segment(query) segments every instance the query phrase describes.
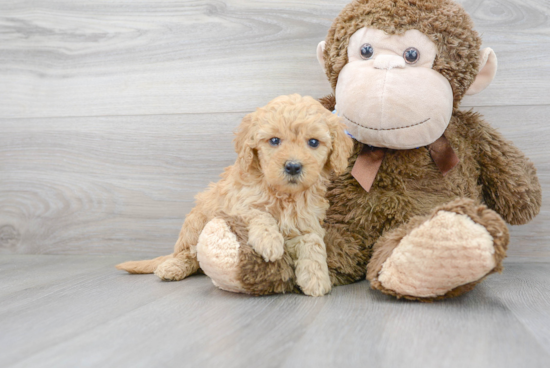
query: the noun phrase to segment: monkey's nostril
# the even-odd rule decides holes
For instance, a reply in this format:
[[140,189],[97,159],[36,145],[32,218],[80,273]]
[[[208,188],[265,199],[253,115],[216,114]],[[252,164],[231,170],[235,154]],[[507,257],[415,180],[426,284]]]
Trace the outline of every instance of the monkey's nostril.
[[302,168],[302,164],[298,162],[290,161],[289,161],[285,163],[285,172],[289,174],[290,175],[297,175],[301,173]]

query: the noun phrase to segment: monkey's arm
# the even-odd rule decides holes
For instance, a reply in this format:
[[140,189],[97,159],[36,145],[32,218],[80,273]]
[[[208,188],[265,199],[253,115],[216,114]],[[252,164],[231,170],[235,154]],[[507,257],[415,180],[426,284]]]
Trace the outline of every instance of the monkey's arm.
[[478,129],[474,130],[475,134],[472,138],[478,152],[478,160],[481,170],[481,183],[483,187],[483,196],[487,206],[501,215],[505,221],[513,225],[526,224],[539,213],[542,199],[540,184],[536,174],[536,169],[531,161],[515,146],[487,123],[478,118]]

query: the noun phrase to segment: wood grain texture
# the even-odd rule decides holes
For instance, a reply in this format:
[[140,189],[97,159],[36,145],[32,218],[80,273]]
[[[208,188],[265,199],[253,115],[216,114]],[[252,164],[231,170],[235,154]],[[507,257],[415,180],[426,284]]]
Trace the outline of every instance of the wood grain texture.
[[[5,173],[0,178],[0,253],[79,254],[132,254],[140,256],[155,256],[170,253],[184,218],[193,206],[193,196],[206,188],[209,182],[217,180],[224,167],[231,165],[236,157],[232,144],[233,132],[244,114],[196,114],[153,116],[33,119],[0,119],[5,132],[0,137],[0,172]],[[550,141],[550,128],[544,121],[550,114],[550,106],[536,107],[495,107],[478,109],[482,114],[520,147],[537,165],[545,193],[550,193],[550,163],[545,142]],[[511,258],[537,261],[550,259],[550,235],[546,225],[550,220],[550,198],[546,194],[541,214],[529,225],[512,227],[512,240],[509,253]]]
[[233,163],[236,156],[232,147],[233,131],[240,121],[242,114],[204,115],[86,118],[42,119],[3,121],[4,133],[0,137],[0,172],[6,173],[0,177],[0,201],[3,209],[0,213],[0,253],[91,254],[135,253],[148,255],[170,253],[186,213],[192,208],[194,195],[205,189],[209,182],[218,180],[223,168]]
[[329,86],[314,56],[317,43],[325,37],[332,20],[349,0],[302,1],[298,0],[93,0],[1,0],[0,5],[0,297],[0,367],[244,367],[364,366],[375,367],[550,367],[550,195],[550,161],[547,148],[550,137],[550,2],[537,0],[459,0],[471,14],[487,46],[494,48],[500,61],[497,78],[487,90],[464,101],[465,108],[473,106],[535,162],[544,189],[542,213],[529,225],[512,227],[512,239],[503,275],[492,275],[469,295],[442,303],[422,304],[398,301],[368,289],[367,281],[334,289],[330,296],[317,299],[293,294],[256,298],[219,291],[202,275],[176,283],[162,283],[153,275],[131,276],[112,268],[118,261],[170,253],[184,217],[193,206],[193,197],[235,160],[231,134],[244,115],[280,94],[297,93],[319,97],[329,93]]
[[[550,315],[546,307],[550,300],[550,263],[529,264],[509,263],[503,275],[493,275],[469,295],[439,303],[425,304],[396,300],[369,289],[367,281],[335,288],[330,295],[320,298],[292,295],[253,297],[225,292],[214,287],[206,276],[196,276],[176,283],[162,282],[152,275],[128,275],[112,267],[121,257],[31,256],[3,256],[0,260],[0,273],[8,285],[0,292],[0,366],[5,367],[204,367],[423,367],[470,367],[474,368],[547,367],[550,363]],[[20,279],[35,280],[35,284],[21,283]]]
[[[317,43],[325,38],[331,22],[349,0],[301,1],[294,0],[274,1],[212,0],[188,1],[165,0],[159,1],[85,1],[57,0],[45,2],[38,0],[4,0],[0,4],[0,117],[46,117],[162,114],[249,111],[276,96],[295,92],[320,97],[330,92],[329,86],[316,60],[315,51]],[[548,88],[550,81],[550,3],[537,0],[462,0],[474,18],[487,46],[494,48],[499,58],[499,74],[493,85],[480,95],[464,101],[465,106],[545,105],[550,103]]]
[[[68,1],[8,0],[0,2],[0,189],[0,254],[19,253],[66,254],[131,254],[146,257],[170,252],[184,217],[193,206],[193,196],[216,179],[224,167],[233,163],[232,132],[244,115],[278,95],[297,92],[321,97],[330,90],[314,56],[317,42],[324,38],[332,20],[348,0],[306,2],[294,0],[274,1],[174,1]],[[550,96],[548,88],[550,81],[550,3],[533,0],[462,1],[484,36],[485,44],[494,48],[499,56],[499,73],[492,87],[464,102],[464,107],[476,105],[478,110],[535,161],[544,190],[542,213],[529,225],[512,228],[511,259],[535,261],[550,259],[550,235],[545,224],[549,222],[550,162],[548,156]]]

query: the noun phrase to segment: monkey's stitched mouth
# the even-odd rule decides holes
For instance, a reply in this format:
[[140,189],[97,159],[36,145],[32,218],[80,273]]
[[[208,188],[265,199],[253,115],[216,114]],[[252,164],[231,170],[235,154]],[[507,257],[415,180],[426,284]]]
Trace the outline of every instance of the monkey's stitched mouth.
[[410,125],[402,127],[390,128],[381,128],[379,129],[365,126],[358,123],[350,119],[344,114],[342,116],[347,120],[352,123],[363,128],[376,131],[387,131],[405,129],[414,127],[425,123],[431,119],[432,118],[427,118],[426,120]]

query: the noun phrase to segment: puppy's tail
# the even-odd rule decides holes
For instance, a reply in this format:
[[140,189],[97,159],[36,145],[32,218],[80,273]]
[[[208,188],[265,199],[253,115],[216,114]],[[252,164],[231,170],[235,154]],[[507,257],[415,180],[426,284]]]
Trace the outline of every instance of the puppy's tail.
[[115,266],[117,269],[126,271],[131,274],[149,274],[154,272],[158,265],[162,264],[166,260],[172,257],[172,255],[166,255],[168,256],[163,256],[155,258],[150,260],[134,261],[130,261],[119,264]]

